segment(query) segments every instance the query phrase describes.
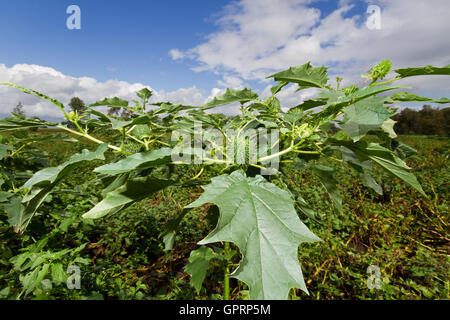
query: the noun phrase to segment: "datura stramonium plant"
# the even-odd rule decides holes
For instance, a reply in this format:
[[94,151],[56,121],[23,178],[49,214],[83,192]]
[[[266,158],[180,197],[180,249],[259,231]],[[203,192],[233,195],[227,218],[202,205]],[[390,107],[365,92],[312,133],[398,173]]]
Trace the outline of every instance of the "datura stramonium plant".
[[[78,137],[88,139],[99,145],[94,151],[85,150],[56,167],[47,167],[37,172],[19,188],[3,200],[19,204],[8,212],[10,222],[18,232],[23,232],[45,199],[66,176],[88,161],[101,160],[106,162],[93,170],[106,185],[102,193],[103,199],[83,215],[84,219],[96,219],[117,213],[158,191],[167,188],[189,188],[202,183],[204,191],[200,197],[184,207],[177,218],[169,223],[163,236],[167,250],[171,249],[177,227],[187,211],[206,204],[214,204],[216,209],[216,225],[208,235],[199,242],[200,248],[191,252],[186,270],[191,276],[191,283],[196,290],[200,290],[210,260],[221,257],[228,261],[224,279],[224,299],[229,298],[229,277],[237,278],[248,286],[251,299],[286,299],[291,288],[299,288],[307,292],[298,257],[299,244],[321,240],[299,219],[300,214],[310,216],[312,211],[308,203],[285,182],[287,166],[309,171],[320,180],[336,210],[343,211],[342,200],[331,164],[347,165],[356,172],[366,186],[381,194],[382,189],[373,174],[374,167],[380,167],[418,191],[417,195],[427,196],[403,159],[414,153],[413,149],[395,140],[392,104],[400,102],[418,102],[449,103],[449,98],[434,99],[423,97],[403,91],[408,87],[392,85],[395,81],[415,76],[450,75],[450,65],[439,67],[430,66],[394,70],[392,79],[382,80],[390,73],[391,63],[385,59],[363,76],[371,82],[362,87],[355,85],[340,88],[341,78],[337,77],[337,86],[333,87],[328,78],[326,67],[313,67],[309,62],[268,76],[275,81],[270,98],[262,99],[251,89],[235,90],[231,89],[202,106],[193,106],[162,102],[149,102],[153,92],[145,88],[137,92],[139,100],[133,100],[134,105],[120,98],[107,98],[89,105],[83,115],[73,112],[67,113],[62,103],[34,90],[10,83],[3,84],[49,101],[59,108],[67,122],[49,123],[15,114],[8,118],[0,120],[0,132],[45,126],[56,127]],[[284,112],[276,95],[287,86],[296,85],[299,91],[310,88],[317,88],[317,95]],[[241,115],[231,117],[206,112],[210,109],[235,103],[241,104]],[[125,119],[99,112],[100,106],[127,110],[129,117]],[[233,271],[230,256],[233,251],[241,254],[240,264]],[[223,243],[222,256],[206,244]],[[369,135],[377,137],[376,141],[364,138]],[[183,176],[178,172],[191,172],[191,176]],[[106,153],[114,153],[116,157],[105,157]],[[5,147],[5,154],[14,152]],[[239,158],[239,149],[244,155]],[[185,167],[192,170],[177,170]],[[109,134],[98,135],[103,131]]]

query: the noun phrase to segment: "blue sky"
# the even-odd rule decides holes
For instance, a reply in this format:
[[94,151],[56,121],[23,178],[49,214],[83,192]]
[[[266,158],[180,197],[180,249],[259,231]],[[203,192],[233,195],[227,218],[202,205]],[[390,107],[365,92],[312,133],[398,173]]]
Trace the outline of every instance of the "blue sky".
[[[180,64],[170,59],[168,52],[172,47],[187,48],[194,45],[215,29],[212,16],[223,7],[227,1],[218,0],[174,1],[144,1],[140,0],[122,1],[97,0],[93,1],[29,0],[17,0],[0,2],[0,37],[7,50],[0,50],[0,62],[10,66],[17,63],[27,63],[53,67],[57,70],[75,77],[90,76],[102,81],[115,78],[130,82],[137,81],[147,83],[158,89],[172,90],[195,83],[199,86],[206,86],[214,79],[213,75],[190,72],[189,65]],[[78,5],[81,10],[81,30],[67,30],[65,21],[69,16],[65,9],[72,4]]]
[[[67,103],[75,94],[89,103],[107,96],[119,96],[130,100],[138,87],[147,86],[155,91],[155,98],[181,103],[200,104],[220,93],[227,87],[239,88],[250,87],[261,94],[266,93],[271,83],[264,77],[274,72],[310,61],[315,65],[331,66],[329,74],[344,76],[344,81],[362,83],[360,75],[381,59],[391,59],[395,67],[421,66],[426,64],[443,65],[450,63],[450,46],[448,41],[450,4],[447,0],[433,0],[421,3],[404,0],[386,1],[341,0],[337,1],[315,0],[197,0],[193,1],[91,0],[17,0],[0,2],[0,81],[10,81],[42,91]],[[0,88],[0,116],[9,112],[20,99],[31,116],[54,117],[50,105],[4,88]],[[447,96],[450,83],[447,79],[432,80],[423,78],[408,83],[416,93],[438,97]],[[67,7],[74,4],[81,8],[81,30],[70,30],[66,28]],[[278,97],[287,106],[293,106],[312,95],[310,92],[298,93],[289,88]],[[380,8],[381,28],[374,31],[367,26],[367,7],[375,4]]]

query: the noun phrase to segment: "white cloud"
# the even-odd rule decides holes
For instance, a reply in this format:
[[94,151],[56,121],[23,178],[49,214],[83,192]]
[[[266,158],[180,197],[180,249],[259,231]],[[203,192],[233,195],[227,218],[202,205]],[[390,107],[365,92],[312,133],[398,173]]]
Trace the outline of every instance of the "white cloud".
[[243,89],[245,85],[241,78],[229,75],[224,75],[222,80],[218,80],[218,85],[222,87],[225,87],[233,89]]
[[177,49],[171,49],[169,52],[169,56],[174,60],[176,60],[184,58],[184,53]]
[[[78,78],[65,75],[55,69],[36,65],[18,64],[8,68],[5,64],[0,64],[0,82],[11,82],[37,91],[59,100],[66,106],[72,97],[76,96],[81,98],[85,103],[89,104],[107,97],[118,97],[130,101],[137,98],[135,92],[145,87],[153,91],[151,102],[167,101],[189,105],[201,105],[222,91],[213,87],[209,96],[205,98],[200,89],[195,87],[187,88],[181,88],[175,91],[155,91],[149,86],[139,83],[132,83],[116,80],[109,80],[105,82],[100,82],[93,78],[83,77]],[[7,116],[20,101],[24,106],[25,113],[29,116],[37,116],[44,119],[62,119],[62,114],[58,108],[51,103],[9,87],[0,86],[0,117]]]
[[[448,0],[436,0],[413,2],[406,0],[384,1],[366,1],[367,5],[378,4],[381,8],[381,30],[369,30],[364,23],[368,16],[365,12],[360,16],[345,17],[355,0],[340,0],[338,9],[321,19],[319,10],[312,7],[316,1],[298,0],[281,0],[276,2],[269,0],[240,0],[230,4],[224,9],[221,18],[217,20],[218,30],[208,35],[204,42],[186,51],[184,55],[199,64],[192,69],[198,72],[208,70],[223,75],[220,85],[238,84],[245,80],[253,80],[264,81],[264,77],[272,72],[310,61],[315,65],[331,65],[330,72],[344,77],[343,85],[356,81],[361,83],[360,74],[365,72],[377,62],[383,59],[391,59],[395,68],[422,66],[429,64],[442,66],[450,63],[450,42],[448,38],[450,31],[449,15],[450,7]],[[436,92],[447,92],[450,85],[449,77],[440,79],[434,78],[420,77],[413,80],[403,81],[426,90],[432,89]],[[229,81],[231,74],[234,81]]]

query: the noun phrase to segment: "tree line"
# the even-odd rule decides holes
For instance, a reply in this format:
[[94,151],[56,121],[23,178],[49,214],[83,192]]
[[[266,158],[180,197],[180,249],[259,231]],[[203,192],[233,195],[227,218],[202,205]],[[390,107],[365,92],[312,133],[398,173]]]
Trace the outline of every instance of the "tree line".
[[394,126],[394,129],[397,134],[406,134],[429,135],[450,135],[450,107],[439,109],[433,108],[429,105],[424,105],[421,110],[415,110],[406,108],[392,117],[396,122]]

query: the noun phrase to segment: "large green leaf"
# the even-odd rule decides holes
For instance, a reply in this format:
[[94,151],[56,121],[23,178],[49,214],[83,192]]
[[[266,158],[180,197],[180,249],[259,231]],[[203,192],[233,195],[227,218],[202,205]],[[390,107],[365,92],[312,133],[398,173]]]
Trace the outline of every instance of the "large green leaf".
[[191,275],[190,283],[196,290],[199,294],[204,280],[206,276],[206,273],[209,267],[210,261],[212,259],[215,257],[214,253],[212,249],[205,246],[201,246],[200,248],[195,250],[191,251],[189,259],[189,264],[184,268],[185,272]]
[[78,142],[78,140],[68,135],[64,134],[58,134],[60,133],[51,135],[43,136],[33,136],[27,139],[22,139],[22,142],[57,142],[55,141],[64,142],[69,142],[71,143]]
[[380,97],[372,96],[347,107],[344,112],[344,117],[341,126],[343,129],[353,141],[359,141],[368,131],[381,128],[382,124],[394,113],[383,106],[386,97]]
[[210,113],[207,113],[202,110],[201,110],[195,109],[197,110],[192,110],[188,111],[189,116],[191,116],[196,120],[201,122],[203,127],[209,125],[213,127],[218,128],[222,127],[223,123],[223,119],[221,119],[218,115]]
[[278,82],[278,84],[272,87],[271,88],[272,95],[274,95],[281,91],[281,89],[287,85],[289,83],[287,82],[282,81]]
[[417,150],[397,140],[392,140],[391,145],[391,149],[402,159],[404,159],[417,154]]
[[49,97],[37,91],[30,89],[28,89],[22,86],[16,85],[12,83],[0,83],[0,85],[4,85],[12,87],[20,90],[28,94],[30,94],[48,101],[52,103],[58,107],[63,113],[65,113],[64,109],[64,105],[59,101],[55,99]]
[[30,222],[36,211],[48,195],[60,181],[84,161],[100,160],[104,160],[104,153],[107,148],[107,144],[105,143],[100,145],[96,151],[92,152],[83,149],[82,153],[73,155],[69,160],[56,167],[51,167],[43,169],[37,172],[24,184],[22,188],[30,189],[21,202],[24,205],[10,204],[13,205],[9,209],[10,218],[9,221],[14,227],[17,232],[23,232]]
[[225,93],[215,98],[200,108],[204,109],[203,110],[212,108],[223,105],[229,104],[234,102],[238,102],[243,103],[254,100],[258,98],[257,94],[251,90],[246,88],[241,90],[230,89],[228,88]]
[[379,165],[392,174],[403,180],[417,190],[426,197],[426,195],[421,186],[414,175],[410,172],[410,168],[398,157],[390,150],[383,147],[376,143],[368,143],[364,141],[360,141],[356,143],[353,143],[349,141],[345,141],[330,139],[331,142],[345,147],[353,151],[358,158],[358,160],[362,162],[367,160],[371,160]]
[[152,103],[152,105],[156,105],[160,107],[154,110],[153,109],[153,114],[176,114],[180,112],[180,111],[187,110],[195,108],[199,108],[198,107],[179,104],[173,104],[169,102],[161,102],[157,103]]
[[393,101],[398,102],[428,102],[441,104],[445,104],[450,103],[450,99],[445,97],[443,97],[439,99],[434,99],[420,96],[412,94],[405,92],[397,92],[390,96],[390,97]]
[[128,181],[123,185],[113,191],[108,193],[104,199],[96,205],[89,211],[83,215],[83,218],[96,219],[123,209],[143,199],[149,195],[166,187],[174,183],[174,181],[168,180],[163,180],[152,178],[137,178]]
[[171,161],[171,157],[172,149],[168,148],[160,148],[162,149],[152,150],[147,152],[141,153],[137,153],[127,157],[124,159],[117,162],[104,165],[96,168],[94,171],[101,174],[115,175],[128,172],[134,170],[140,170],[156,166],[167,163]]
[[35,173],[23,186],[23,188],[27,188],[29,189],[34,186],[43,186],[51,184],[60,180],[64,176],[65,176],[70,172],[83,161],[101,160],[105,160],[104,153],[107,149],[108,145],[107,143],[103,143],[94,151],[82,150],[82,152],[74,155],[69,158],[70,159],[58,166],[54,167],[45,168]]
[[343,94],[342,92],[338,92],[327,89],[322,90],[318,97],[320,99],[326,100],[327,104],[322,111],[313,116],[319,120],[325,119],[330,116],[337,114],[345,108],[360,101],[363,103],[363,100],[376,95],[380,93],[387,91],[406,87],[396,86],[380,85],[378,86],[366,87],[357,90],[347,95]]
[[383,194],[383,190],[382,188],[376,181],[368,172],[365,172],[360,174],[360,178],[364,186],[368,187],[372,189],[377,193],[381,195]]
[[213,178],[211,184],[204,187],[205,191],[196,201],[187,206],[187,208],[197,207],[206,203],[214,203],[219,207],[220,217],[216,228],[198,244],[204,244],[222,241],[233,242],[238,246],[243,257],[241,263],[231,276],[239,279],[249,286],[251,299],[286,299],[290,288],[297,287],[307,292],[297,254],[299,244],[303,242],[311,242],[320,240],[300,221],[294,207],[294,203],[289,193],[268,182],[262,176],[248,177],[241,171],[236,171],[229,175],[224,175]]
[[88,107],[107,106],[112,108],[116,108],[127,107],[128,105],[128,101],[121,99],[117,97],[113,97],[115,98],[106,98],[89,105]]
[[396,92],[390,96],[390,100],[391,99],[395,102],[427,102],[443,104],[450,103],[450,99],[444,97],[440,99],[433,99],[412,94],[405,92]]
[[304,111],[321,106],[326,104],[326,102],[322,101],[311,100],[307,100],[303,102],[303,103],[292,108],[287,112],[289,112]]
[[113,129],[119,129],[125,127],[129,127],[135,125],[139,125],[146,124],[150,122],[151,122],[151,117],[147,114],[141,115],[137,117],[132,118],[131,120],[126,120],[118,119],[114,118],[116,117],[108,116],[96,110],[92,109],[91,109],[86,112],[86,114],[92,114],[98,116],[100,121],[104,123],[110,123]]
[[412,76],[425,75],[450,75],[450,65],[447,65],[443,67],[436,67],[429,65],[428,66],[422,67],[406,68],[393,70],[403,78]]
[[307,63],[299,66],[293,67],[269,76],[267,78],[273,77],[275,81],[286,82],[291,82],[299,84],[302,88],[313,87],[324,88],[326,85],[328,80],[327,71],[327,67],[312,67],[309,61]]
[[144,88],[136,92],[136,95],[143,100],[148,100],[152,95],[152,91],[146,88]]
[[27,118],[18,114],[13,114],[11,117],[0,119],[0,132],[3,131],[19,130],[27,128],[39,127],[44,126],[55,126],[58,124],[54,123],[51,123],[43,121],[37,119],[33,119]]

